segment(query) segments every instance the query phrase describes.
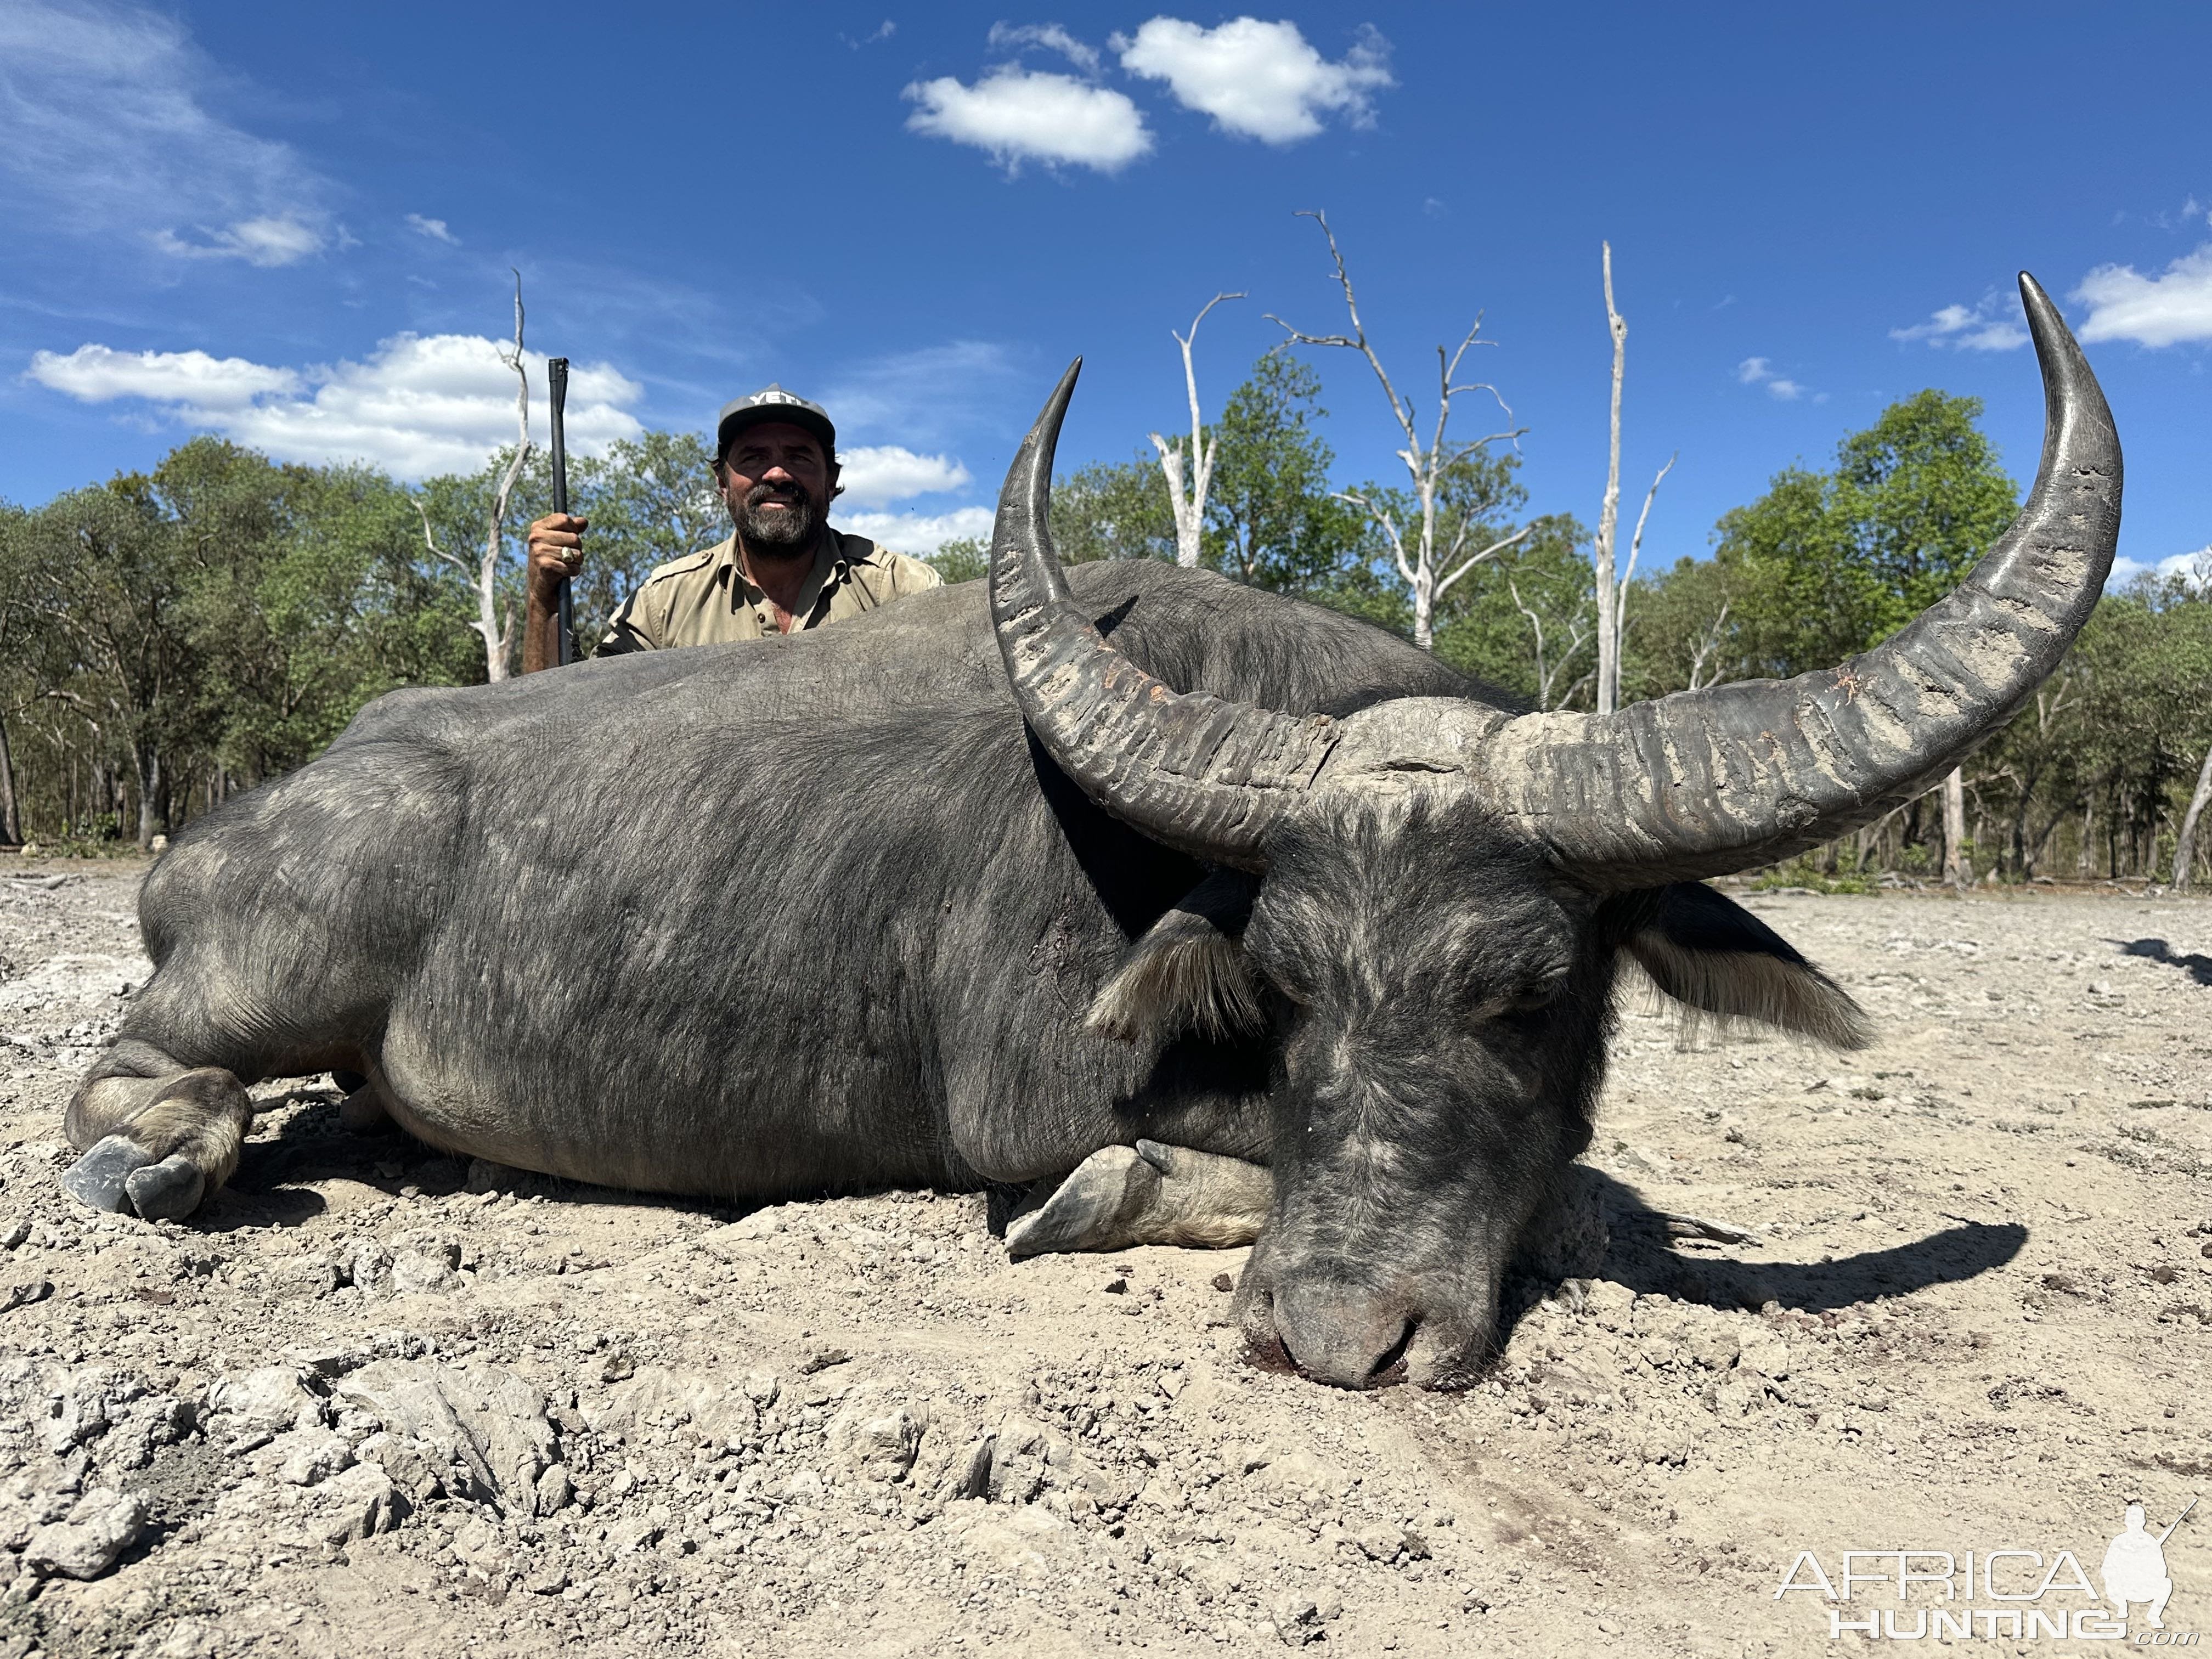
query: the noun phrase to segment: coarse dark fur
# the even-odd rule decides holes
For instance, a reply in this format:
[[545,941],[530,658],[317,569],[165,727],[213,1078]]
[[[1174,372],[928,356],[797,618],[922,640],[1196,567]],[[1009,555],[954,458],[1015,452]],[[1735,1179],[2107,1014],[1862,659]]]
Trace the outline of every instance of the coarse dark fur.
[[[963,1188],[1060,1176],[1099,1147],[1146,1139],[1274,1164],[1277,1207],[1248,1274],[1248,1296],[1342,1299],[1346,1287],[1386,1288],[1358,1317],[1397,1321],[1425,1380],[1482,1341],[1510,1244],[1588,1133],[1619,950],[1674,916],[1662,895],[1600,901],[1480,815],[1419,793],[1361,805],[1328,795],[1284,830],[1264,878],[1218,878],[1122,825],[1077,793],[1030,737],[1012,705],[980,582],[934,592],[833,628],[766,641],[617,658],[492,687],[396,693],[370,706],[321,758],[191,824],[147,878],[140,915],[156,971],[70,1109],[77,1143],[124,1125],[98,1092],[161,1071],[218,1066],[240,1078],[356,1071],[401,1125],[439,1147],[562,1176],[648,1190],[756,1198],[890,1184]],[[1073,591],[1124,653],[1170,684],[1290,711],[1340,710],[1391,695],[1489,696],[1421,651],[1346,617],[1158,563],[1109,563],[1071,571]],[[1638,954],[1677,995],[1832,1035],[1834,988],[1727,998],[1731,956],[1790,981],[1810,969],[1740,910],[1710,894],[1690,937]],[[1154,952],[1179,939],[1199,953],[1171,972],[1145,969],[1147,930]]]

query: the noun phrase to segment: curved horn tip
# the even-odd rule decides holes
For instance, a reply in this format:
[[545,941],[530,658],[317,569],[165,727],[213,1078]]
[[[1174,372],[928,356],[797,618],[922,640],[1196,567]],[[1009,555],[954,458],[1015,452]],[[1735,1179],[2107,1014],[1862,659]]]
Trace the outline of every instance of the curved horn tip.
[[2030,272],[2022,270],[2018,275],[2018,284],[2023,309],[2033,331],[2039,334],[2047,332],[2054,324],[2062,331],[2065,331],[2063,314],[2043,287]]
[[[1048,466],[1052,453],[1056,450],[1057,439],[1083,366],[1083,357],[1077,356],[1064,372],[1024,439],[1021,450],[1028,453],[1042,448]],[[1016,468],[1019,468],[1021,457],[1018,456]]]
[[2101,406],[2102,398],[2080,347],[2058,307],[2031,273],[2022,270],[2018,278],[2021,305],[2039,362],[2048,377],[2054,368],[2068,382],[2077,382],[2087,376],[2089,390]]
[[1080,355],[1073,358],[1056,384],[1039,419],[1062,413],[1070,400],[1083,367],[1084,360]]

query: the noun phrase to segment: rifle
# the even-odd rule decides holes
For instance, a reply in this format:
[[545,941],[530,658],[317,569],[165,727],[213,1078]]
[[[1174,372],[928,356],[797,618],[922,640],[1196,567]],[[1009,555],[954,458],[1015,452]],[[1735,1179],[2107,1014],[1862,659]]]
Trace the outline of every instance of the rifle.
[[2161,1547],[2172,1534],[2189,1512],[2195,1508],[2198,1500],[2193,1496],[2190,1502],[2160,1535],[2158,1541]]
[[[550,404],[551,488],[553,511],[564,514],[568,512],[565,450],[564,411],[569,364],[564,356],[548,361]],[[558,616],[557,665],[568,665],[574,658],[572,583],[564,578],[559,587]]]

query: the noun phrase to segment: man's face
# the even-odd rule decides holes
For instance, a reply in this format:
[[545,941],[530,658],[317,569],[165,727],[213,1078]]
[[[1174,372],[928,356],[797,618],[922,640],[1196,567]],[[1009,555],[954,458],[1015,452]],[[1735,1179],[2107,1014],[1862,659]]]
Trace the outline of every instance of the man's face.
[[832,473],[817,438],[798,425],[777,422],[757,423],[736,434],[726,452],[720,478],[721,493],[749,551],[791,556],[811,550],[831,494]]

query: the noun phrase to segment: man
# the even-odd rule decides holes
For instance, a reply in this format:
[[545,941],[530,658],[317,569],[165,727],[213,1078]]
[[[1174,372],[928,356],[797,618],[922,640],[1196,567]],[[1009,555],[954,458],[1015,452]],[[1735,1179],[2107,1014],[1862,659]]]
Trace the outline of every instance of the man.
[[[736,528],[725,542],[656,568],[621,606],[598,648],[597,655],[761,638],[843,619],[939,585],[942,578],[927,564],[829,526],[824,512],[839,490],[835,428],[824,409],[774,386],[726,405],[718,422],[714,467],[716,483]],[[529,526],[529,580],[546,600],[557,601],[559,583],[580,569],[585,517],[552,514]],[[540,660],[558,660],[550,641],[538,641]]]
[[2146,1532],[2144,1505],[2133,1502],[2125,1507],[2124,1531],[2111,1541],[2100,1568],[2107,1600],[2117,1608],[2119,1620],[2127,1620],[2130,1602],[2147,1604],[2148,1625],[2151,1630],[2163,1630],[2162,1613],[2173,1589],[2163,1557],[2162,1546],[2181,1518],[2155,1538]]

